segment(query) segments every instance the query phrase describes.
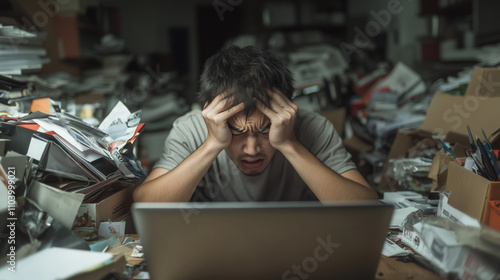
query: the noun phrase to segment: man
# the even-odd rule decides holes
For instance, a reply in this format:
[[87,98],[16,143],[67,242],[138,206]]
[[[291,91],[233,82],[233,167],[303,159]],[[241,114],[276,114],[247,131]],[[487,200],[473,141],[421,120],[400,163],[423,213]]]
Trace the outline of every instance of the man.
[[167,138],[162,157],[149,175],[134,193],[134,200],[142,202],[161,201],[165,202],[210,201],[285,201],[316,200],[325,201],[378,199],[377,195],[358,171],[343,147],[339,136],[330,122],[316,113],[299,110],[291,100],[293,90],[291,73],[280,59],[269,51],[261,51],[254,47],[241,48],[233,46],[222,50],[207,60],[199,82],[201,87],[198,97],[204,106],[202,111],[192,111],[177,119]]

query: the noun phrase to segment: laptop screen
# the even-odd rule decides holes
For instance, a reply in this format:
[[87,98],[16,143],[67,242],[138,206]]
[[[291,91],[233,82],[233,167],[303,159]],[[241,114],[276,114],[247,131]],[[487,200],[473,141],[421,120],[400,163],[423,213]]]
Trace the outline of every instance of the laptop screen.
[[240,203],[137,203],[131,206],[135,225],[143,244],[147,266],[152,279],[330,279],[335,276],[341,279],[366,279],[374,278],[380,255],[393,210],[392,206],[382,205],[377,202],[367,202],[324,204],[317,202],[244,202]]

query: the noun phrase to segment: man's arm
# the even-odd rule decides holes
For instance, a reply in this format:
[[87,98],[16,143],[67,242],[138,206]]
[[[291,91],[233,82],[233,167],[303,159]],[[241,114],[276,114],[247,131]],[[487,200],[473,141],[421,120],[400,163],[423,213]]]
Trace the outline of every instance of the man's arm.
[[324,164],[296,139],[294,132],[296,113],[299,108],[279,92],[270,92],[271,97],[270,108],[260,102],[256,102],[258,107],[271,121],[271,125],[269,135],[269,140],[272,146],[281,152],[292,165],[299,175],[321,201],[346,200],[358,200],[379,199],[376,193],[357,170],[350,170],[341,174],[337,173]]
[[186,202],[190,199],[199,183],[217,156],[220,151],[211,147],[205,141],[200,147],[173,170],[169,170],[161,168],[156,168],[152,171],[141,185],[134,191],[134,201],[139,202]]
[[378,199],[378,195],[369,185],[363,177],[357,170],[353,169],[340,174],[337,173],[325,165],[320,161],[306,148],[300,142],[296,141],[280,150],[292,165],[299,175],[321,201],[346,200],[365,200]]
[[232,135],[227,124],[227,119],[244,109],[243,103],[237,105],[227,110],[225,108],[227,100],[222,98],[221,94],[214,99],[212,103],[205,105],[202,115],[207,126],[208,133],[205,142],[194,152],[184,160],[175,168],[171,170],[160,168],[155,168],[138,188],[134,191],[134,201],[139,202],[187,202],[193,194],[197,186],[212,164],[220,152],[230,144]]

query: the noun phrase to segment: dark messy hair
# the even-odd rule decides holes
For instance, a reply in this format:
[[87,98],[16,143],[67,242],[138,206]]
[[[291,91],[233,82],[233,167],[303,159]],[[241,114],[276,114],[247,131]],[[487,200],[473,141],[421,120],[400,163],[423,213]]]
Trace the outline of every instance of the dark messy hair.
[[203,105],[210,102],[220,94],[224,94],[229,99],[227,109],[243,102],[245,106],[244,112],[248,118],[256,109],[254,97],[269,107],[270,99],[267,90],[271,90],[275,88],[281,91],[287,98],[291,99],[294,90],[293,85],[293,79],[291,73],[282,60],[276,55],[270,51],[264,51],[252,46],[249,46],[241,48],[237,46],[231,46],[221,50],[209,58],[205,63],[203,71],[200,78],[200,90],[198,93],[198,101]]

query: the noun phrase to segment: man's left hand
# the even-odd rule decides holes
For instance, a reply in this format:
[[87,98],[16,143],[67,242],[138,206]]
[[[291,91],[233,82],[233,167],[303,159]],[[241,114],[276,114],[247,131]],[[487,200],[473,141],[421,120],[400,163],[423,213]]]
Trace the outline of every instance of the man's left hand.
[[269,140],[271,145],[275,148],[279,150],[296,141],[294,130],[296,115],[298,109],[297,105],[292,102],[287,98],[277,88],[272,90],[268,90],[270,98],[270,107],[268,107],[258,100],[256,100],[257,108],[270,119],[271,123],[269,134]]

